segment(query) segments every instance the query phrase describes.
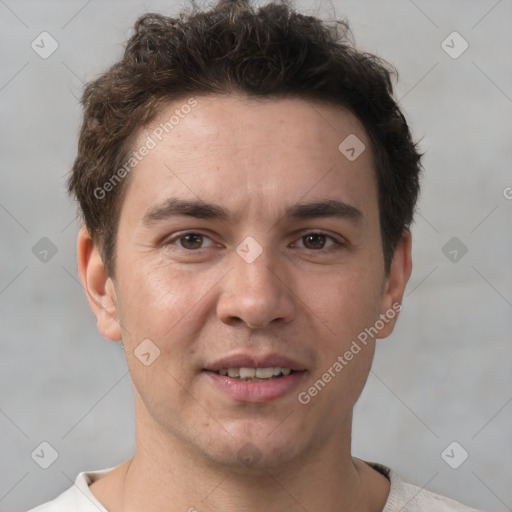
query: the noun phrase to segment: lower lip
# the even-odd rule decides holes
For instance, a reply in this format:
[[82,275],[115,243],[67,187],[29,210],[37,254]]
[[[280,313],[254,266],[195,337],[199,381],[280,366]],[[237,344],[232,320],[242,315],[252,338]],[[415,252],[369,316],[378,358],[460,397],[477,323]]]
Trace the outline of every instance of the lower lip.
[[300,382],[305,378],[306,371],[295,372],[288,375],[277,378],[267,381],[254,381],[250,382],[238,380],[209,371],[203,372],[210,377],[217,387],[222,391],[234,399],[241,402],[260,403],[269,402],[284,396],[292,391],[299,386]]

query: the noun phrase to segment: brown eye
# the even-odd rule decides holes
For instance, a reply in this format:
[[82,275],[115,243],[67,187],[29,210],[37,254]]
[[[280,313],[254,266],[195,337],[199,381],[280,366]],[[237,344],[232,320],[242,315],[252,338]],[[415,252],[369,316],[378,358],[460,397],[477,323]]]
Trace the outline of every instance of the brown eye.
[[306,249],[319,252],[321,251],[326,252],[330,250],[334,250],[338,248],[342,248],[344,246],[343,242],[339,241],[335,237],[319,232],[311,232],[304,235],[297,241],[295,246],[302,249]]
[[191,250],[201,248],[203,241],[203,236],[199,234],[190,234],[179,238],[181,247]]
[[318,234],[309,234],[301,238],[302,239],[305,247],[309,249],[323,249],[325,245],[327,239],[326,235]]

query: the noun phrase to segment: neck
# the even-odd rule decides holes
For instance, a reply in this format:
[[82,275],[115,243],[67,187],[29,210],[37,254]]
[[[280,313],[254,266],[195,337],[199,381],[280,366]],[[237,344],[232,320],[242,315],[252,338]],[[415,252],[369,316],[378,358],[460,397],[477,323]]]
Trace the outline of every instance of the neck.
[[156,429],[149,429],[137,424],[137,441],[134,456],[108,475],[91,486],[91,490],[110,512],[141,510],[149,512],[172,512],[176,511],[201,512],[257,512],[263,508],[269,512],[297,512],[325,510],[340,512],[357,510],[362,512],[382,510],[389,491],[389,483],[387,479],[362,462],[351,457],[350,450],[351,418],[345,426],[340,427],[339,435],[307,450],[301,456],[278,467],[268,468],[240,468],[239,463],[232,466],[220,466],[190,447]]

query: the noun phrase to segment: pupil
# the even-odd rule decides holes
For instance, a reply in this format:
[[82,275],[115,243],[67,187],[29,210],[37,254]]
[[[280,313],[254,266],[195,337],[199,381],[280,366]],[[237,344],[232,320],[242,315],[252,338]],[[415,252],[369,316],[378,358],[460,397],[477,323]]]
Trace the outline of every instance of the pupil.
[[310,248],[317,249],[322,249],[325,243],[325,235],[317,234],[312,234],[310,235],[305,236],[305,245]]
[[186,236],[182,238],[182,246],[183,246],[188,249],[195,249],[199,248],[202,244],[202,235],[195,235],[191,234],[193,235],[186,235]]

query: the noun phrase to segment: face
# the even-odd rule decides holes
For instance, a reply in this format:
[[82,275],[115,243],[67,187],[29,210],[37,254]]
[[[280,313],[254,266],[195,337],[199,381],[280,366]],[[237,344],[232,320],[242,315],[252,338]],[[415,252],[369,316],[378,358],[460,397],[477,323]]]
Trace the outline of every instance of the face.
[[[384,271],[375,174],[368,136],[360,122],[345,109],[296,99],[256,100],[240,96],[198,97],[197,103],[161,141],[154,137],[156,127],[169,120],[179,105],[166,106],[152,125],[140,132],[134,149],[143,146],[150,136],[158,142],[137,165],[130,177],[120,215],[115,266],[115,282],[107,278],[99,263],[81,274],[93,294],[102,288],[93,304],[101,333],[112,339],[122,338],[136,394],[138,425],[216,464],[230,466],[249,460],[255,465],[271,467],[297,460],[320,449],[350,429],[351,412],[369,374],[376,338],[387,336],[394,326],[397,310],[410,270],[408,237],[399,244],[389,275]],[[341,144],[350,135],[357,156],[364,143],[365,148],[357,158]],[[100,261],[93,247],[89,261]]]

